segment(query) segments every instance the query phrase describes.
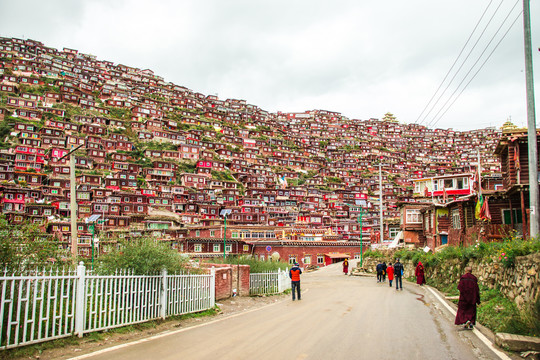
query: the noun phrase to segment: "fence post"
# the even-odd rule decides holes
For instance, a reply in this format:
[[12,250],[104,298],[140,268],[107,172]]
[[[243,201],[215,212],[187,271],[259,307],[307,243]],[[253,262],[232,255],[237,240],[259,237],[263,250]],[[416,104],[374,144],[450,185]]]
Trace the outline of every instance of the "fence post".
[[281,293],[283,288],[283,282],[281,270],[279,267],[277,276],[278,282],[278,293]]
[[167,305],[168,301],[167,296],[167,269],[163,268],[162,273],[162,288],[160,302],[160,315],[162,319],[165,319],[167,315]]
[[210,298],[211,303],[210,304],[212,309],[215,305],[215,288],[216,284],[215,279],[216,272],[215,267],[212,267],[211,270],[210,289],[210,294],[211,300]]
[[86,273],[86,269],[82,260],[77,267],[77,282],[76,295],[75,318],[75,333],[78,337],[83,338],[85,316],[86,312],[86,298],[85,293],[86,281],[85,277]]

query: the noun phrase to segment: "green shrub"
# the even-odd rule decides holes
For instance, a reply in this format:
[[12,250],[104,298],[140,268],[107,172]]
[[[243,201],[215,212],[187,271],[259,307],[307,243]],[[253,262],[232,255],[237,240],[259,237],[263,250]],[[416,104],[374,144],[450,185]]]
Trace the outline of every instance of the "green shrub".
[[10,224],[4,215],[0,215],[0,268],[10,271],[21,271],[27,269],[33,270],[34,268],[65,266],[69,267],[73,264],[71,254],[66,250],[60,248],[58,240],[48,234],[44,234],[38,225],[28,222],[20,224]]
[[217,259],[213,259],[209,262],[221,264],[242,265],[250,265],[250,273],[260,273],[276,271],[279,269],[284,270],[292,266],[287,263],[279,261],[262,261],[256,258],[249,256],[227,256],[225,259],[221,258]]
[[145,237],[122,240],[120,248],[110,253],[99,257],[99,261],[96,265],[96,272],[103,274],[112,274],[118,269],[127,269],[132,270],[134,274],[141,275],[159,272],[165,268],[170,273],[186,271],[188,263],[186,258],[182,257],[180,253],[172,249],[166,244],[160,242],[153,238]]
[[382,252],[374,250],[367,250],[363,253],[363,257],[366,258],[376,258],[376,259],[380,258],[384,258],[386,256]]

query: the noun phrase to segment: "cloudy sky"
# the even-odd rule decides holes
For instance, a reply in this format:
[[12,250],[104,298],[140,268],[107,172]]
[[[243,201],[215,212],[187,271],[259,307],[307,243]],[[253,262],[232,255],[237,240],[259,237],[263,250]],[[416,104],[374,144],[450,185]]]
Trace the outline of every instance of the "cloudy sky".
[[[271,1],[217,0],[124,1],[118,0],[19,0],[0,2],[0,36],[34,39],[54,48],[72,48],[103,59],[143,69],[149,68],[166,80],[204,94],[217,94],[220,99],[243,99],[268,111],[299,112],[316,109],[336,111],[355,119],[381,118],[390,111],[403,123],[419,123],[435,128],[466,130],[502,125],[509,117],[516,125],[527,126],[522,10],[522,0],[461,0],[445,1],[411,0],[362,1],[278,0]],[[540,77],[540,1],[531,1],[533,59],[536,80]],[[536,94],[540,85],[535,81]]]

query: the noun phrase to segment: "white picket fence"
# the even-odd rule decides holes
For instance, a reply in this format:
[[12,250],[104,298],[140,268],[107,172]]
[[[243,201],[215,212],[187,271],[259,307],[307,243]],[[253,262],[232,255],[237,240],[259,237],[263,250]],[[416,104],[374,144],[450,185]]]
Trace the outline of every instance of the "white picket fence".
[[86,333],[118,327],[170,316],[202,311],[215,307],[215,272],[213,268],[210,274],[169,274],[165,271],[158,275],[148,276],[135,275],[125,272],[109,276],[96,275],[86,271],[81,262],[76,272],[43,272],[24,276],[3,274],[0,278],[0,349],[12,348],[74,335],[82,336]]
[[280,293],[291,287],[290,280],[288,276],[288,271],[287,269],[283,271],[280,268],[277,272],[257,273],[250,274],[250,295],[254,295],[273,294]]

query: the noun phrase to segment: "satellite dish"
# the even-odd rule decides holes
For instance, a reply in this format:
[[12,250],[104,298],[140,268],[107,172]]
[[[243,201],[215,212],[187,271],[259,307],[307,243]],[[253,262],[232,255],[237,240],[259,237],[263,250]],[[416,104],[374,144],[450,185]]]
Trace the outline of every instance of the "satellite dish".
[[272,253],[271,257],[273,261],[278,261],[280,258],[280,254],[276,251]]

